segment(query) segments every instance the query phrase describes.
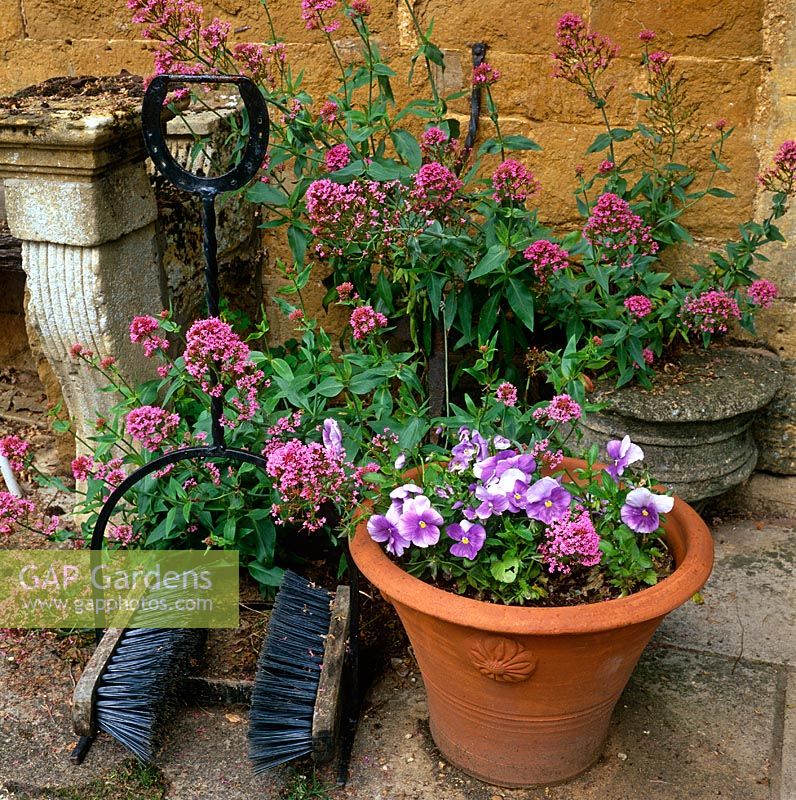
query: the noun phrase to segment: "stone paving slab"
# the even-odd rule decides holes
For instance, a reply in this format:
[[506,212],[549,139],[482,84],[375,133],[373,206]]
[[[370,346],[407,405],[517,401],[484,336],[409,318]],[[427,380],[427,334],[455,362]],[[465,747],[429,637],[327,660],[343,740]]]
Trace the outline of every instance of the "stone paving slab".
[[702,593],[704,604],[688,603],[668,616],[663,622],[657,634],[657,641],[726,655],[792,666],[796,666],[796,529],[794,520],[757,522],[746,520],[721,526],[714,531],[716,559],[712,575]]
[[781,702],[777,667],[743,661],[737,663],[725,657],[657,646],[649,648],[617,707],[604,757],[586,773],[567,785],[517,791],[489,787],[448,766],[430,739],[422,684],[389,676],[374,690],[374,707],[369,711],[358,736],[350,787],[342,796],[358,800],[488,800],[500,798],[507,800],[671,800],[675,798],[750,800],[771,800],[771,781],[777,771],[781,743],[777,740],[775,723]]

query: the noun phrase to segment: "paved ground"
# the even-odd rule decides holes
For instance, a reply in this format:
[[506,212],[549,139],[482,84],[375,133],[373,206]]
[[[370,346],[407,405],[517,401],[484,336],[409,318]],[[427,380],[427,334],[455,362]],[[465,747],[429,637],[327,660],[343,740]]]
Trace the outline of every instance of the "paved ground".
[[[660,629],[618,705],[604,757],[590,771],[566,786],[507,791],[483,785],[447,765],[430,740],[422,682],[413,670],[393,669],[372,688],[355,748],[349,786],[320,795],[289,791],[285,784],[297,780],[286,770],[264,777],[252,777],[245,755],[245,708],[193,708],[183,710],[175,720],[159,762],[169,786],[168,800],[228,800],[323,797],[356,800],[619,800],[796,800],[796,520],[727,523],[714,529],[718,560],[701,605],[692,603],[671,615]],[[64,797],[41,788],[78,786],[104,774],[125,757],[122,749],[106,739],[98,742],[85,765],[75,770],[63,760],[70,740],[64,700],[44,693],[34,699],[15,702],[13,692],[0,692],[0,797],[44,797]],[[95,797],[78,791],[69,798]]]

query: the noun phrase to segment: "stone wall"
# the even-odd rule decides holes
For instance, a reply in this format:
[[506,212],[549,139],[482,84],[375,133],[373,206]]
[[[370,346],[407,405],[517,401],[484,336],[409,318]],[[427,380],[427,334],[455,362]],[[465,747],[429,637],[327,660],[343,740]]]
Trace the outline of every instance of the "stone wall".
[[[572,86],[549,78],[556,19],[567,10],[584,15],[594,27],[620,43],[623,53],[613,69],[618,83],[613,113],[620,123],[638,112],[634,100],[619,105],[619,95],[637,70],[640,53],[637,34],[644,27],[657,31],[656,47],[670,51],[691,82],[694,98],[699,101],[698,122],[706,133],[719,117],[737,126],[726,156],[735,169],[721,184],[736,194],[735,201],[710,200],[696,209],[689,222],[697,229],[697,250],[707,249],[734,233],[736,223],[764,209],[753,178],[783,139],[796,136],[796,0],[735,0],[731,3],[642,0],[520,0],[510,4],[497,0],[413,0],[422,24],[435,20],[434,37],[446,53],[445,90],[452,91],[468,87],[471,42],[486,41],[489,59],[504,75],[493,91],[504,116],[505,132],[531,135],[544,149],[529,156],[529,163],[543,184],[542,218],[558,226],[576,220],[572,198],[575,164],[595,165],[601,156],[581,155],[600,128],[600,119]],[[145,73],[151,69],[153,45],[139,40],[123,0],[0,0],[0,92],[4,93],[57,74],[111,74],[123,69]],[[763,273],[780,284],[783,295],[759,325],[766,342],[784,358],[791,377],[760,437],[765,445],[762,467],[773,472],[796,474],[796,285],[789,245],[770,250],[771,261]],[[306,68],[306,89],[317,98],[334,80],[335,66],[321,37],[301,23],[299,0],[272,0],[270,5],[277,29],[288,44],[288,56],[295,68]],[[371,26],[402,77],[416,42],[403,0],[372,0]],[[231,21],[241,39],[257,41],[267,37],[266,21],[258,0],[215,0],[206,4],[207,17],[218,15]],[[789,215],[782,228],[786,235],[796,242],[796,214]],[[682,252],[670,256],[671,268],[682,271],[690,256]],[[396,78],[395,84],[405,98],[413,91]],[[280,254],[279,242],[267,242],[272,258]],[[355,50],[355,41],[341,39],[342,51]],[[453,109],[464,116],[467,110],[464,98]]]

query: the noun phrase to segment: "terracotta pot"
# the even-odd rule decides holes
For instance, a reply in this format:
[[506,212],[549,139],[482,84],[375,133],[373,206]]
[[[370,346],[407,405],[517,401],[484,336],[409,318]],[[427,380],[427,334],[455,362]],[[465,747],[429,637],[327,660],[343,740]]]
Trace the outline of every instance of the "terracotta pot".
[[[387,556],[380,545],[369,538],[364,517],[351,543],[351,554],[358,567],[396,609],[412,643],[427,691],[431,733],[439,749],[452,764],[478,779],[501,786],[516,787],[558,783],[573,778],[594,763],[602,752],[613,709],[641,654],[663,617],[686,601],[704,585],[712,568],[713,546],[709,528],[689,506],[677,498],[665,525],[667,541],[676,562],[676,571],[660,583],[628,597],[587,605],[556,608],[513,607],[482,602],[440,590],[409,575]],[[564,467],[572,468],[583,462],[567,460]]]

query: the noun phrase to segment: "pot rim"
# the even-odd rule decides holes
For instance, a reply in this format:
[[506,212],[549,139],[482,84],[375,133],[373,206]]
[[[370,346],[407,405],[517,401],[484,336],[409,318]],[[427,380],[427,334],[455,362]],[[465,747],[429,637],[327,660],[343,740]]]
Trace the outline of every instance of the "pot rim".
[[[711,533],[704,521],[687,503],[676,497],[673,509],[668,515],[664,529],[674,552],[682,551],[673,573],[655,585],[625,597],[576,606],[547,607],[508,606],[468,598],[433,586],[411,575],[390,559],[382,547],[368,535],[365,516],[372,506],[370,502],[363,504],[363,512],[350,543],[351,556],[359,569],[389,600],[453,624],[507,634],[540,634],[555,635],[599,632],[660,618],[684,603],[703,587],[711,572],[713,561],[713,543]],[[565,466],[571,467],[583,462],[576,459],[565,459]]]

